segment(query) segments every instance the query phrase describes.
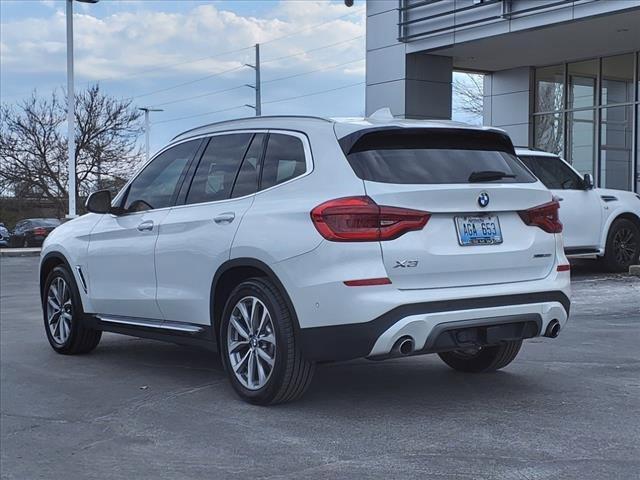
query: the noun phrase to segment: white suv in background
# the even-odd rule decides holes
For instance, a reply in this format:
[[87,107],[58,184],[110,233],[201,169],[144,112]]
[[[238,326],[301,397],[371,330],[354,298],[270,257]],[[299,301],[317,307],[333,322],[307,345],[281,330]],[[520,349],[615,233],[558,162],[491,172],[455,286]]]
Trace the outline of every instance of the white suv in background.
[[563,231],[565,253],[571,257],[598,257],[609,271],[620,272],[628,271],[629,266],[637,263],[640,255],[640,195],[626,191],[598,188],[594,188],[592,176],[587,174],[582,177],[575,169],[557,155],[538,150],[517,148],[516,153],[527,166],[552,192],[561,203],[560,218],[564,226]]
[[556,337],[569,316],[570,271],[561,240],[558,207],[550,192],[519,161],[505,132],[445,122],[415,122],[375,118],[343,121],[294,116],[252,118],[219,123],[184,132],[140,170],[112,201],[109,191],[95,192],[86,203],[91,213],[61,225],[48,238],[42,251],[40,274],[45,328],[50,344],[60,354],[86,353],[97,346],[102,330],[218,349],[234,390],[248,402],[268,404],[296,399],[307,389],[317,362],[436,353],[452,368],[467,372],[486,372],[504,367],[516,357],[523,339],[540,336]]

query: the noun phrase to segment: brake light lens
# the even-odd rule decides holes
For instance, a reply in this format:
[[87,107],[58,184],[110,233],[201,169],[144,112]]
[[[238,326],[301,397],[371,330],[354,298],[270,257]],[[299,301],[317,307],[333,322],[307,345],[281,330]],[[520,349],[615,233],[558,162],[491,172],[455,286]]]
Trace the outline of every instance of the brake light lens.
[[46,229],[41,227],[38,227],[33,229],[33,234],[36,235],[42,236],[47,234]]
[[331,200],[320,204],[311,211],[311,218],[318,232],[327,240],[347,242],[370,241],[383,241],[395,239],[410,231],[421,230],[426,224],[431,215],[427,212],[410,209],[378,205],[370,197],[364,196],[347,197]]
[[560,204],[555,198],[551,202],[526,210],[517,212],[526,225],[536,226],[549,233],[561,233],[563,229],[563,226],[559,219],[559,212]]

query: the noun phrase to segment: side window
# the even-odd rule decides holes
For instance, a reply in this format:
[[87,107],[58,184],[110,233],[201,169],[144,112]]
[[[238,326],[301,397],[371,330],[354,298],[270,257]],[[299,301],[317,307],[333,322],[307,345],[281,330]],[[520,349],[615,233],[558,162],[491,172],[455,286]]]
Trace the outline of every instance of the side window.
[[188,193],[186,203],[190,204],[222,200],[230,198],[234,183],[241,163],[252,137],[252,133],[241,133],[237,134],[219,135],[211,138],[197,168]]
[[236,198],[255,193],[258,189],[258,184],[260,164],[260,158],[262,154],[266,135],[258,132],[253,139],[251,145],[247,151],[233,188],[231,197]]
[[283,134],[270,134],[265,155],[261,185],[261,189],[265,189],[292,179],[305,173],[306,169],[306,163],[303,145],[301,140],[294,136]]
[[520,158],[523,162],[540,180],[548,189],[583,189],[582,181],[578,175],[558,157],[538,156],[522,156]]
[[195,140],[180,144],[165,151],[153,159],[131,183],[124,204],[124,210],[131,212],[149,210],[171,206],[182,173],[189,161],[194,155],[201,140]]

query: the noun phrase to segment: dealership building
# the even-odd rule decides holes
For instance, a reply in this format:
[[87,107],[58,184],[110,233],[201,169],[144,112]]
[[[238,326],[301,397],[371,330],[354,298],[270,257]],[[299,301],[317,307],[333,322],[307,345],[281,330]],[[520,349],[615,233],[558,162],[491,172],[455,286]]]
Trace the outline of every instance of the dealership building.
[[582,173],[593,173],[597,186],[640,191],[640,58],[640,0],[367,0],[366,114],[388,105],[396,116],[421,119],[450,119],[452,114],[452,71],[484,73],[483,123],[507,130],[515,145],[534,147],[561,154]]

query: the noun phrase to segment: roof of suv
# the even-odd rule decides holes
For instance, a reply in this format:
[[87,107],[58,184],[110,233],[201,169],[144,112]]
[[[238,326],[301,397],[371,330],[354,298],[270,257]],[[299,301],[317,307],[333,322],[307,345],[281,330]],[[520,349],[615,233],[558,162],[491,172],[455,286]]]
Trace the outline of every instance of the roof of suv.
[[535,156],[548,157],[558,157],[558,155],[553,153],[538,149],[526,147],[515,147],[516,154],[519,155]]
[[173,142],[196,136],[233,129],[267,128],[294,129],[299,129],[305,125],[323,123],[333,124],[336,136],[340,138],[360,130],[376,127],[427,128],[454,128],[485,131],[493,131],[504,133],[503,130],[492,127],[484,127],[446,120],[413,120],[394,118],[387,109],[376,112],[369,117],[351,118],[328,118],[312,116],[294,115],[250,117],[223,121],[209,124],[194,128],[181,133],[172,139]]

